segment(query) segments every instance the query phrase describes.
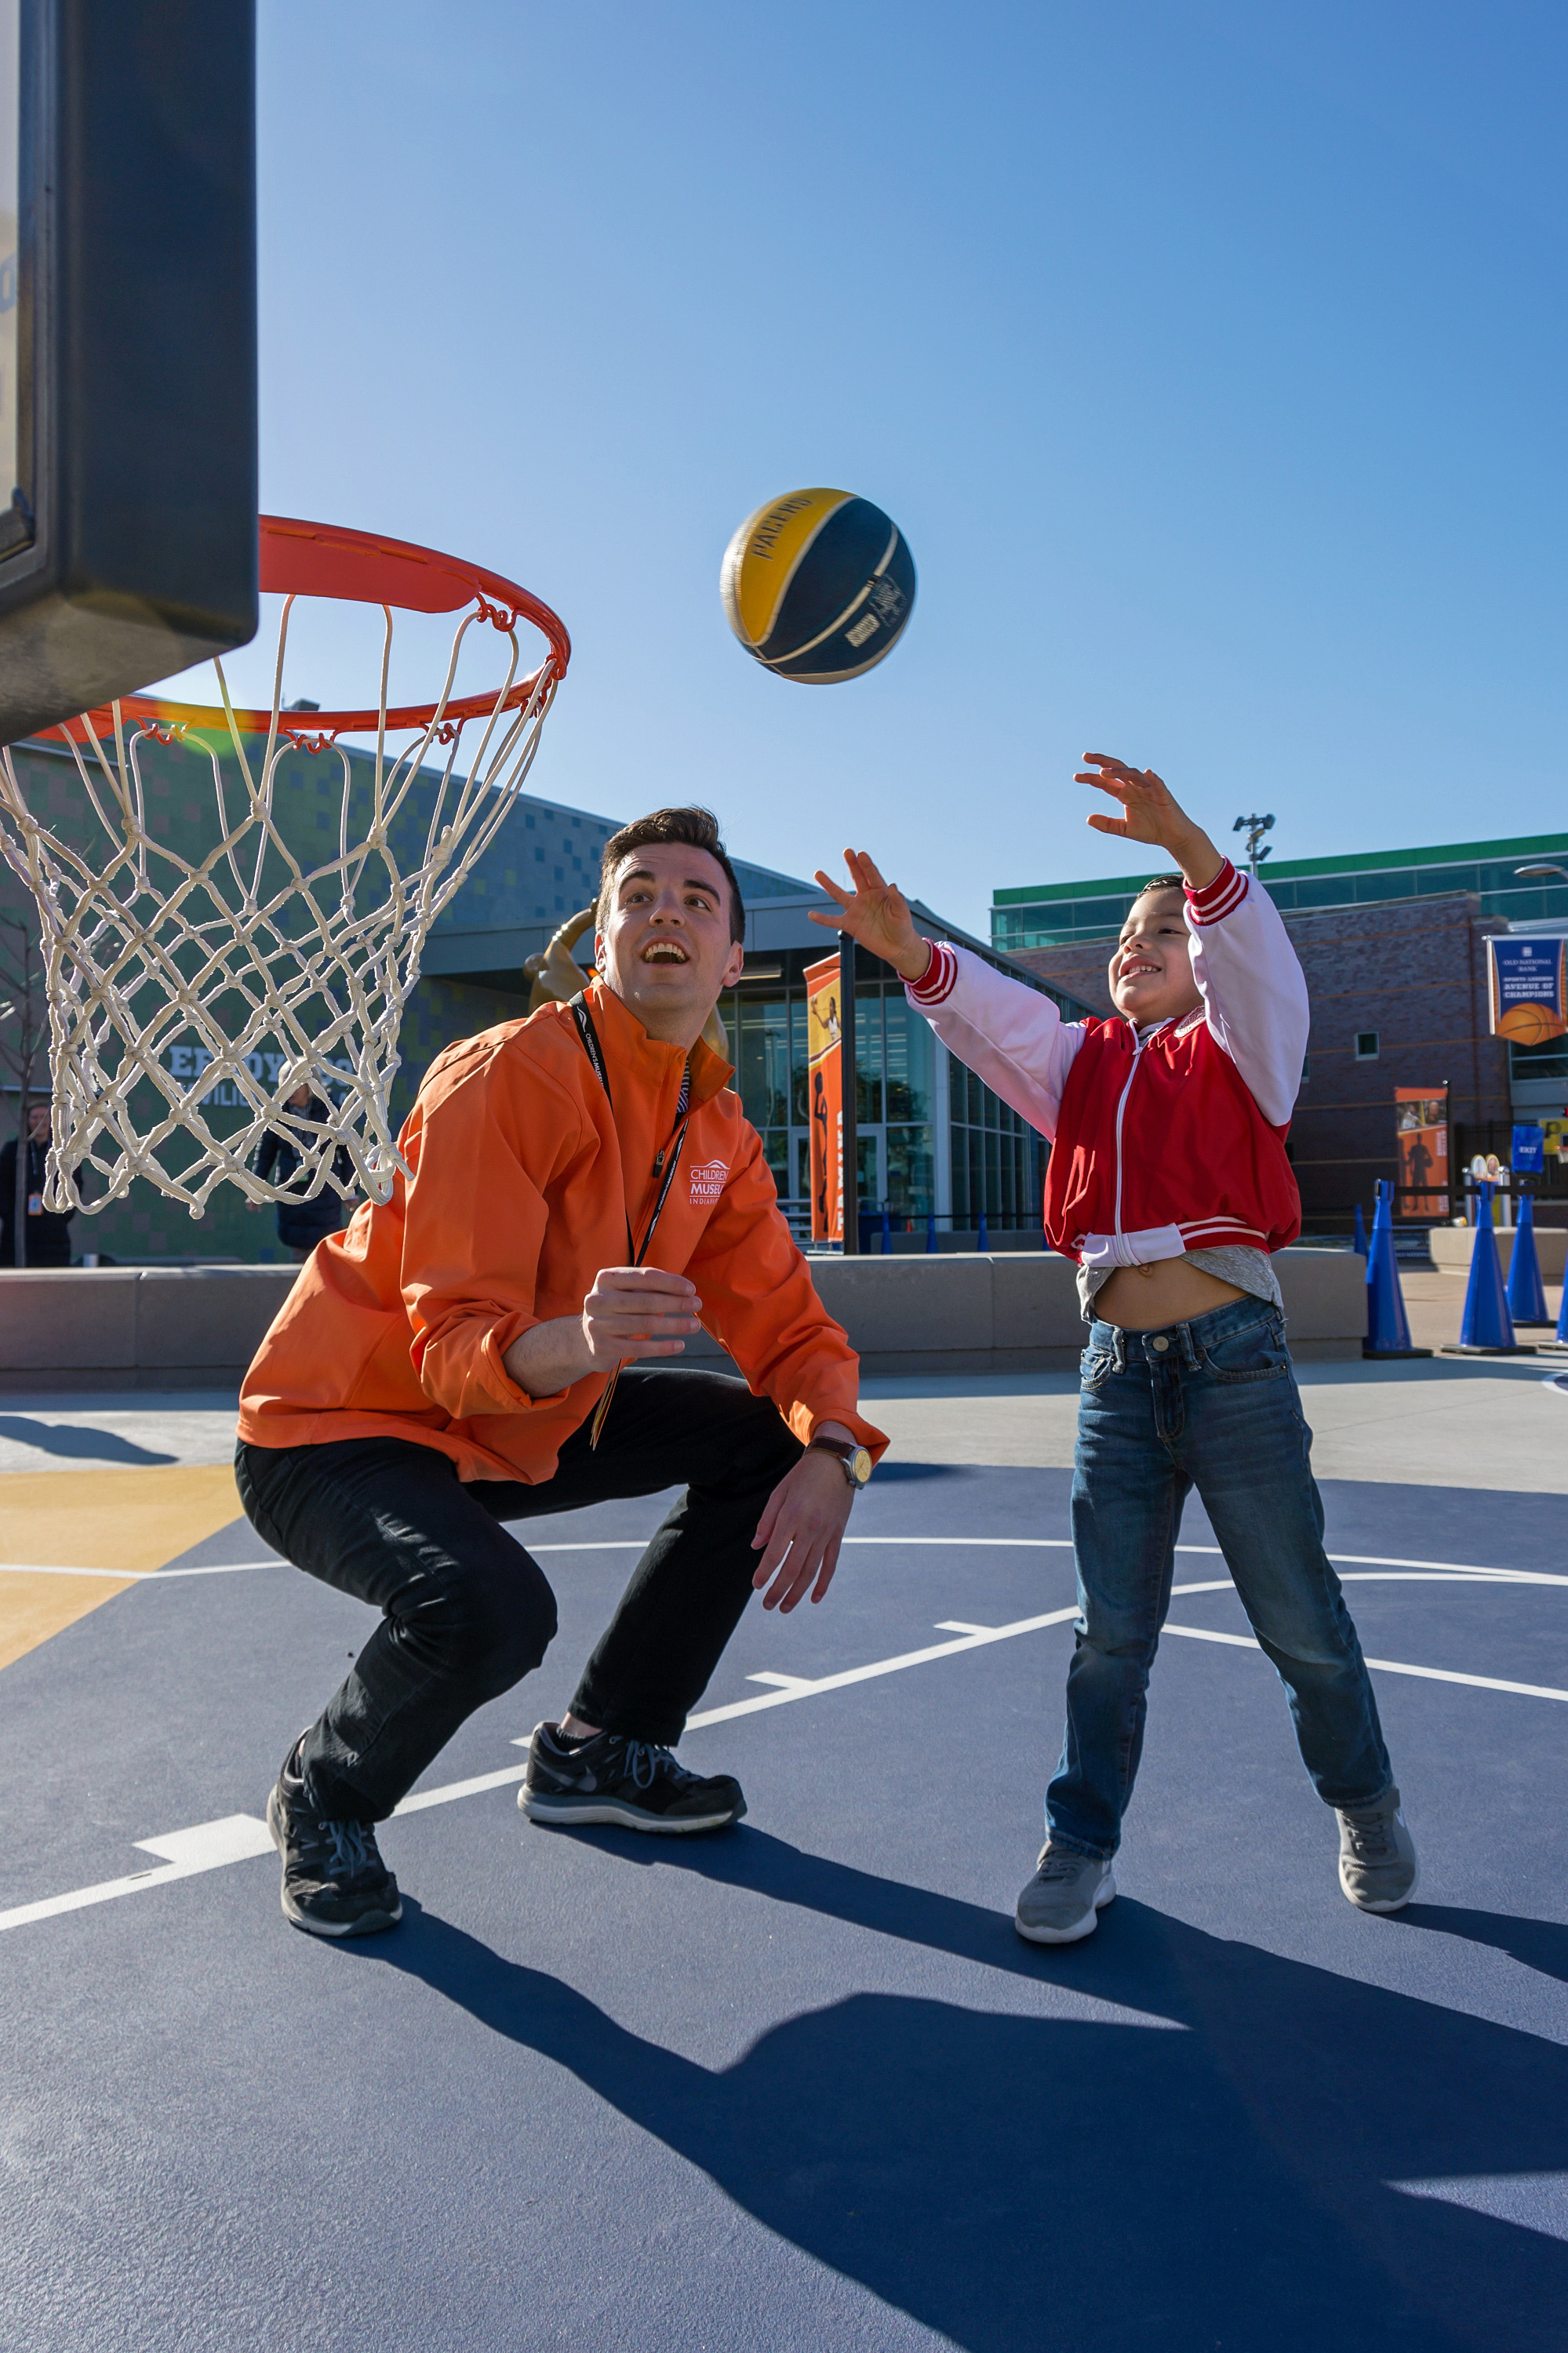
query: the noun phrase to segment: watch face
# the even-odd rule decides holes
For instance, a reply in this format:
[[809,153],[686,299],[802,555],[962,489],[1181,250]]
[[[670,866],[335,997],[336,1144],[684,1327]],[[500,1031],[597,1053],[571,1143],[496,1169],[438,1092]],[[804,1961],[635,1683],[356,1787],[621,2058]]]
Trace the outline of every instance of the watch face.
[[859,1447],[849,1459],[848,1467],[856,1484],[863,1485],[868,1482],[873,1471],[873,1461],[868,1450]]

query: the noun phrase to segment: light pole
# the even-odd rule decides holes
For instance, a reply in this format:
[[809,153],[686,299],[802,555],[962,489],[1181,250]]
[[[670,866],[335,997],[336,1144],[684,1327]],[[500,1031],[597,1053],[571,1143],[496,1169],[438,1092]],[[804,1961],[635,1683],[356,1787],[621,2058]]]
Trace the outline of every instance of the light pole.
[[1237,818],[1233,827],[1233,832],[1245,832],[1249,871],[1255,876],[1258,873],[1261,860],[1271,853],[1268,847],[1258,848],[1263,835],[1274,828],[1276,818],[1271,813],[1261,817],[1255,814]]

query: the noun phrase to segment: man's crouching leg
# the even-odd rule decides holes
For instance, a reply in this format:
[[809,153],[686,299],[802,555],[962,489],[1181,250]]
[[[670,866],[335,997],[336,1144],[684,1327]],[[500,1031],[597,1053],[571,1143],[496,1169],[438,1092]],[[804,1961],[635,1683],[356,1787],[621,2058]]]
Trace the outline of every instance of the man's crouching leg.
[[283,1858],[282,1909],[294,1925],[324,1936],[364,1935],[393,1925],[402,1911],[396,1882],[382,1861],[374,1834],[467,1717],[537,1666],[556,1630],[555,1598],[535,1563],[459,1482],[451,1461],[434,1450],[390,1438],[275,1451],[240,1445],[237,1479],[247,1513],[264,1539],[310,1574],[382,1609],[382,1620],[320,1717],[293,1742],[268,1804],[268,1825]]
[[774,1407],[734,1377],[692,1370],[624,1369],[597,1452],[579,1431],[567,1445],[548,1491],[552,1510],[618,1495],[654,1493],[680,1478],[689,1482],[638,1563],[614,1617],[588,1662],[562,1725],[537,1727],[519,1803],[531,1820],[543,1824],[609,1823],[667,1835],[726,1828],[747,1812],[741,1786],[729,1775],[700,1776],[683,1767],[673,1752],[752,1595],[757,1528],[773,1490],[800,1459],[802,1449]]

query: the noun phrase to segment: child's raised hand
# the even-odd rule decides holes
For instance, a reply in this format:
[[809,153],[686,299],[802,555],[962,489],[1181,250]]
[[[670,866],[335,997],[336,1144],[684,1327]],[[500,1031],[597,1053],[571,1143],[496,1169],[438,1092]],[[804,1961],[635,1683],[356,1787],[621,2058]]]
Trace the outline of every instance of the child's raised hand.
[[906,978],[918,978],[926,970],[930,956],[929,944],[916,932],[907,902],[897,887],[885,881],[868,853],[846,849],[843,855],[853,889],[847,892],[819,869],[814,879],[834,902],[839,912],[835,916],[810,910],[810,920],[825,928],[846,931],[861,944],[894,966]]
[[1077,773],[1074,781],[1088,783],[1120,802],[1123,814],[1117,818],[1095,811],[1086,820],[1094,829],[1131,841],[1153,843],[1170,851],[1193,888],[1202,888],[1222,870],[1223,857],[1201,828],[1183,811],[1160,777],[1152,769],[1139,771],[1109,755],[1086,754],[1086,770]]

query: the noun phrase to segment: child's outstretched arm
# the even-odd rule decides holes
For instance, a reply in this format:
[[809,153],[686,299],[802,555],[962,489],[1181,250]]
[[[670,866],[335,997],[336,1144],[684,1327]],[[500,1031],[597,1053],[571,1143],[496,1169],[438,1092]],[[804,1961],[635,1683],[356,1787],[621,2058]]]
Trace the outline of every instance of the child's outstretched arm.
[[1091,754],[1076,781],[1090,783],[1122,803],[1120,818],[1095,813],[1086,820],[1095,829],[1130,840],[1155,842],[1168,851],[1184,877],[1193,974],[1213,1039],[1231,1058],[1266,1120],[1281,1128],[1288,1123],[1299,1087],[1309,1028],[1308,997],[1299,963],[1274,902],[1255,879],[1240,873],[1182,809],[1153,770],[1139,772],[1107,755]]
[[1092,829],[1127,840],[1156,844],[1168,851],[1181,872],[1189,891],[1201,891],[1212,883],[1228,861],[1209,838],[1182,810],[1160,777],[1151,770],[1139,771],[1108,755],[1086,754],[1086,770],[1076,773],[1075,782],[1088,783],[1119,802],[1124,812],[1118,818],[1096,811],[1086,819]]
[[1055,1135],[1063,1089],[1084,1035],[1082,1024],[1065,1024],[1053,998],[1000,973],[973,953],[947,942],[935,945],[916,932],[907,902],[896,886],[886,882],[867,852],[844,850],[852,888],[846,891],[821,871],[815,880],[835,902],[835,913],[811,913],[811,920],[825,928],[847,933],[902,975],[912,1004],[926,1016],[944,1044],[1027,1121],[1048,1138]]

